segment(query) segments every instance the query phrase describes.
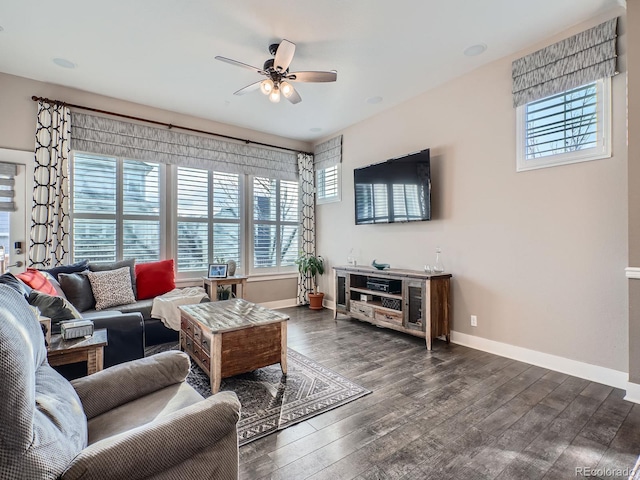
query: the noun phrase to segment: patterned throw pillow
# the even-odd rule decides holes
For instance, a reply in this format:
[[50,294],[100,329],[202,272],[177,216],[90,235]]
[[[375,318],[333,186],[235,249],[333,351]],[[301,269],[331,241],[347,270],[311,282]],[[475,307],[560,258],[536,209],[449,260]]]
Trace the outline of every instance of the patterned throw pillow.
[[100,272],[87,272],[86,275],[88,276],[96,303],[95,310],[101,310],[115,306],[134,303],[135,299],[132,287],[129,267],[124,267],[119,269]]

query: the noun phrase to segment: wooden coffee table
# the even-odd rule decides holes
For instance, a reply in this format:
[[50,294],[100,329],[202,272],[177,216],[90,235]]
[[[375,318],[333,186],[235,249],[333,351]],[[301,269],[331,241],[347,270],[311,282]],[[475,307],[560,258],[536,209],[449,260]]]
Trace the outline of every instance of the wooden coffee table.
[[52,335],[49,347],[47,350],[48,361],[51,366],[58,366],[85,361],[87,362],[87,376],[102,370],[103,370],[103,354],[104,348],[107,344],[107,329],[99,329],[94,332],[92,336],[68,340],[64,340],[61,335]]
[[250,371],[279,362],[284,375],[287,371],[287,315],[252,303],[241,299],[232,299],[224,301],[197,304],[178,307],[181,312],[181,324],[180,339],[181,349],[189,354],[194,361],[209,375],[212,393],[218,393],[221,379]]

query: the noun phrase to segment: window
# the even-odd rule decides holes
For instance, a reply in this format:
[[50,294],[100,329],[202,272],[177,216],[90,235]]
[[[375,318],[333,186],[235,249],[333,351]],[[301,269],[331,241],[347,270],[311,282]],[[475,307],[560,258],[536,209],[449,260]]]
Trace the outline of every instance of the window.
[[299,219],[298,186],[297,182],[284,181],[254,176],[252,185],[253,205],[252,227],[253,237],[253,254],[252,271],[273,272],[295,271],[295,261],[299,253],[298,225]]
[[88,259],[94,262],[111,262],[123,259],[134,258],[141,263],[160,259],[161,250],[160,199],[160,164],[80,153],[74,153],[72,162],[73,176],[72,180],[73,250],[74,259]]
[[521,171],[558,165],[605,158],[610,156],[610,77],[556,94],[521,106],[517,108],[518,136],[517,171]]
[[242,211],[241,207],[242,187],[241,176],[237,174],[230,174],[183,167],[177,167],[177,272],[206,272],[209,262],[235,260],[239,268],[242,264],[242,244],[241,225]]
[[334,202],[340,201],[340,164],[336,164],[336,165],[322,169],[316,171],[316,203],[318,204]]
[[[248,273],[268,274],[296,272],[295,261],[299,253],[299,194],[297,181],[286,181],[179,166],[171,166],[87,153],[73,152],[71,161],[72,255],[74,260],[86,259],[104,263],[133,258],[140,263],[167,258],[175,258],[178,277],[195,279],[207,274],[208,264],[235,260],[239,270]],[[165,185],[170,186],[171,194],[165,195]],[[171,213],[166,221],[165,211]]]

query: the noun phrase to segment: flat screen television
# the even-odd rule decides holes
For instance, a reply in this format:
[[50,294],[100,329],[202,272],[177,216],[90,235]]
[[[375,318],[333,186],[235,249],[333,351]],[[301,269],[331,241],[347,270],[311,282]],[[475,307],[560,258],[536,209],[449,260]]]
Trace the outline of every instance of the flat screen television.
[[362,168],[354,169],[355,205],[355,225],[364,224],[389,223],[431,220],[431,196],[430,163],[429,148],[421,151]]

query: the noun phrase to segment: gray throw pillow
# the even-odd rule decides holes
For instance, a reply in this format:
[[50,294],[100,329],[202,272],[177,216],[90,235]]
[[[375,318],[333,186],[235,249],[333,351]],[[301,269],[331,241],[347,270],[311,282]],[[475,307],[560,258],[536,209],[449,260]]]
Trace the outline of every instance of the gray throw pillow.
[[60,297],[52,296],[33,290],[29,296],[28,301],[30,305],[37,307],[42,315],[51,319],[52,324],[56,324],[60,321],[64,320],[77,319],[82,318],[77,309],[68,301],[64,298]]
[[95,300],[89,279],[84,273],[62,274],[59,274],[59,283],[67,299],[81,312],[95,308]]
[[125,260],[112,263],[89,263],[88,267],[91,272],[100,272],[114,270],[125,267],[129,267],[130,271],[131,283],[134,295],[137,299],[137,293],[135,277],[135,258],[133,259]]
[[26,299],[27,299],[32,290],[31,288],[20,280],[16,278],[13,274],[8,272],[0,276],[0,283],[11,287],[19,293]]

